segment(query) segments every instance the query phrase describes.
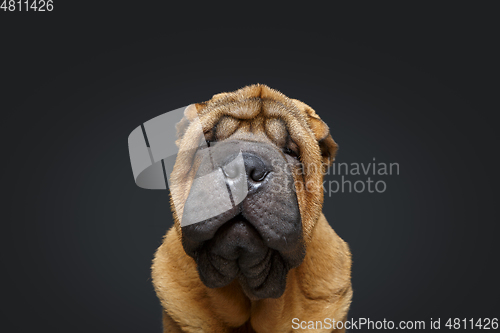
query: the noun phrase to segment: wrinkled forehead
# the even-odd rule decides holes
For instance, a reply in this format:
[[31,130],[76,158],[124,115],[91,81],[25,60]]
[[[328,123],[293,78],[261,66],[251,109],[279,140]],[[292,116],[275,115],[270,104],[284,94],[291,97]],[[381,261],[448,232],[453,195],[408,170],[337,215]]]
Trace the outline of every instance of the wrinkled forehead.
[[241,140],[268,143],[274,143],[279,146],[285,144],[288,137],[289,137],[288,130],[284,121],[278,118],[266,118],[261,115],[259,115],[252,119],[237,119],[230,116],[224,116],[220,118],[214,127],[205,131],[204,134],[206,140],[219,142],[226,140]]
[[247,139],[262,142],[273,142],[279,145],[284,144],[284,142],[289,135],[290,128],[290,119],[293,118],[295,122],[307,128],[307,124],[304,114],[293,105],[285,105],[282,103],[271,99],[249,98],[240,101],[228,103],[208,103],[198,112],[203,132],[208,140],[214,140],[221,141],[229,138],[236,139]]

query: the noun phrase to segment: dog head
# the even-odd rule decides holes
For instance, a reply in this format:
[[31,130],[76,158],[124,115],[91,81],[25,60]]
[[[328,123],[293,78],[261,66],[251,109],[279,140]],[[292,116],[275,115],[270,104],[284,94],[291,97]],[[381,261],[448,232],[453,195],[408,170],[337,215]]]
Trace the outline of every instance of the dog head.
[[237,279],[248,297],[255,299],[280,297],[285,289],[287,272],[301,264],[313,229],[321,211],[323,200],[323,170],[333,161],[337,147],[330,134],[327,126],[310,107],[300,101],[288,98],[279,92],[264,85],[251,85],[234,92],[215,95],[210,101],[191,105],[185,110],[184,117],[177,125],[177,144],[180,150],[171,175],[170,194],[176,229],[181,238],[185,252],[196,261],[200,278],[206,286],[213,288],[222,287]]

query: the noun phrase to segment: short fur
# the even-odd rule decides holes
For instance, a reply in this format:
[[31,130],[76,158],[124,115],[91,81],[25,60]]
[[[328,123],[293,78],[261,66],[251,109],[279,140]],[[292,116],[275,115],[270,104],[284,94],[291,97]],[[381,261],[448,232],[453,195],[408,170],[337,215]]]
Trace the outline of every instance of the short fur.
[[[337,147],[326,125],[311,107],[297,100],[291,99],[264,85],[256,84],[233,92],[214,95],[211,100],[187,107],[184,118],[177,126],[179,138],[176,143],[187,152],[199,142],[193,123],[198,120],[207,136],[216,136],[217,141],[232,138],[244,139],[250,136],[253,140],[281,146],[293,143],[300,152],[300,162],[307,167],[302,171],[297,165],[293,174],[296,184],[303,184],[296,188],[306,252],[303,263],[288,272],[285,292],[277,299],[250,299],[242,289],[237,280],[224,287],[212,289],[205,286],[200,280],[195,261],[184,251],[181,239],[182,231],[179,220],[194,177],[193,171],[181,167],[190,163],[176,163],[171,176],[179,185],[169,187],[175,223],[166,235],[154,258],[152,272],[154,287],[164,309],[164,332],[292,332],[292,318],[308,321],[321,321],[327,318],[346,320],[352,296],[351,279],[351,255],[347,245],[330,226],[321,211],[323,202],[323,170],[333,162]],[[342,330],[313,330],[317,332],[345,332]],[[185,154],[177,158],[189,159],[193,157]],[[284,140],[287,132],[292,140]]]

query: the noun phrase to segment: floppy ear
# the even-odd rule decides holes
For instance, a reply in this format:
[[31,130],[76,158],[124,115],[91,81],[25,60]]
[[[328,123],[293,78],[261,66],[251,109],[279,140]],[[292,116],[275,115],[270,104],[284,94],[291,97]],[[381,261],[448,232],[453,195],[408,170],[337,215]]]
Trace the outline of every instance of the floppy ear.
[[178,148],[179,146],[181,141],[190,123],[198,117],[198,111],[205,106],[204,105],[203,103],[195,103],[197,104],[192,104],[187,107],[184,111],[184,115],[183,117],[175,126],[177,134],[176,144]]
[[335,158],[338,147],[336,143],[333,139],[329,131],[327,124],[321,120],[321,119],[311,107],[304,103],[295,99],[291,99],[294,103],[300,110],[306,114],[308,123],[315,136],[320,148],[323,160],[323,164],[327,166],[327,167],[331,166]]
[[[203,102],[201,103],[195,103],[188,106],[184,111],[184,116],[176,125],[177,138],[175,142],[178,148],[185,133],[191,122],[195,120],[198,116],[199,112],[206,107],[207,102]],[[227,93],[220,93],[213,95],[211,101],[218,100],[223,98],[229,94]]]

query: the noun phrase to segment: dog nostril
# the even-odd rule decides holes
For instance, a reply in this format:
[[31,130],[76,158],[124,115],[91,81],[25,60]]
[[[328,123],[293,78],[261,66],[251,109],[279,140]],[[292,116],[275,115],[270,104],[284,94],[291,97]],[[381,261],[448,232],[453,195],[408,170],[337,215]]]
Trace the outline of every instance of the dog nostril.
[[257,182],[261,182],[264,180],[268,173],[266,170],[260,170],[254,169],[250,172],[250,176],[252,180]]
[[270,173],[271,169],[270,165],[265,162],[261,157],[250,153],[245,153],[244,158],[245,170],[249,180],[255,183],[263,182],[269,173]]

